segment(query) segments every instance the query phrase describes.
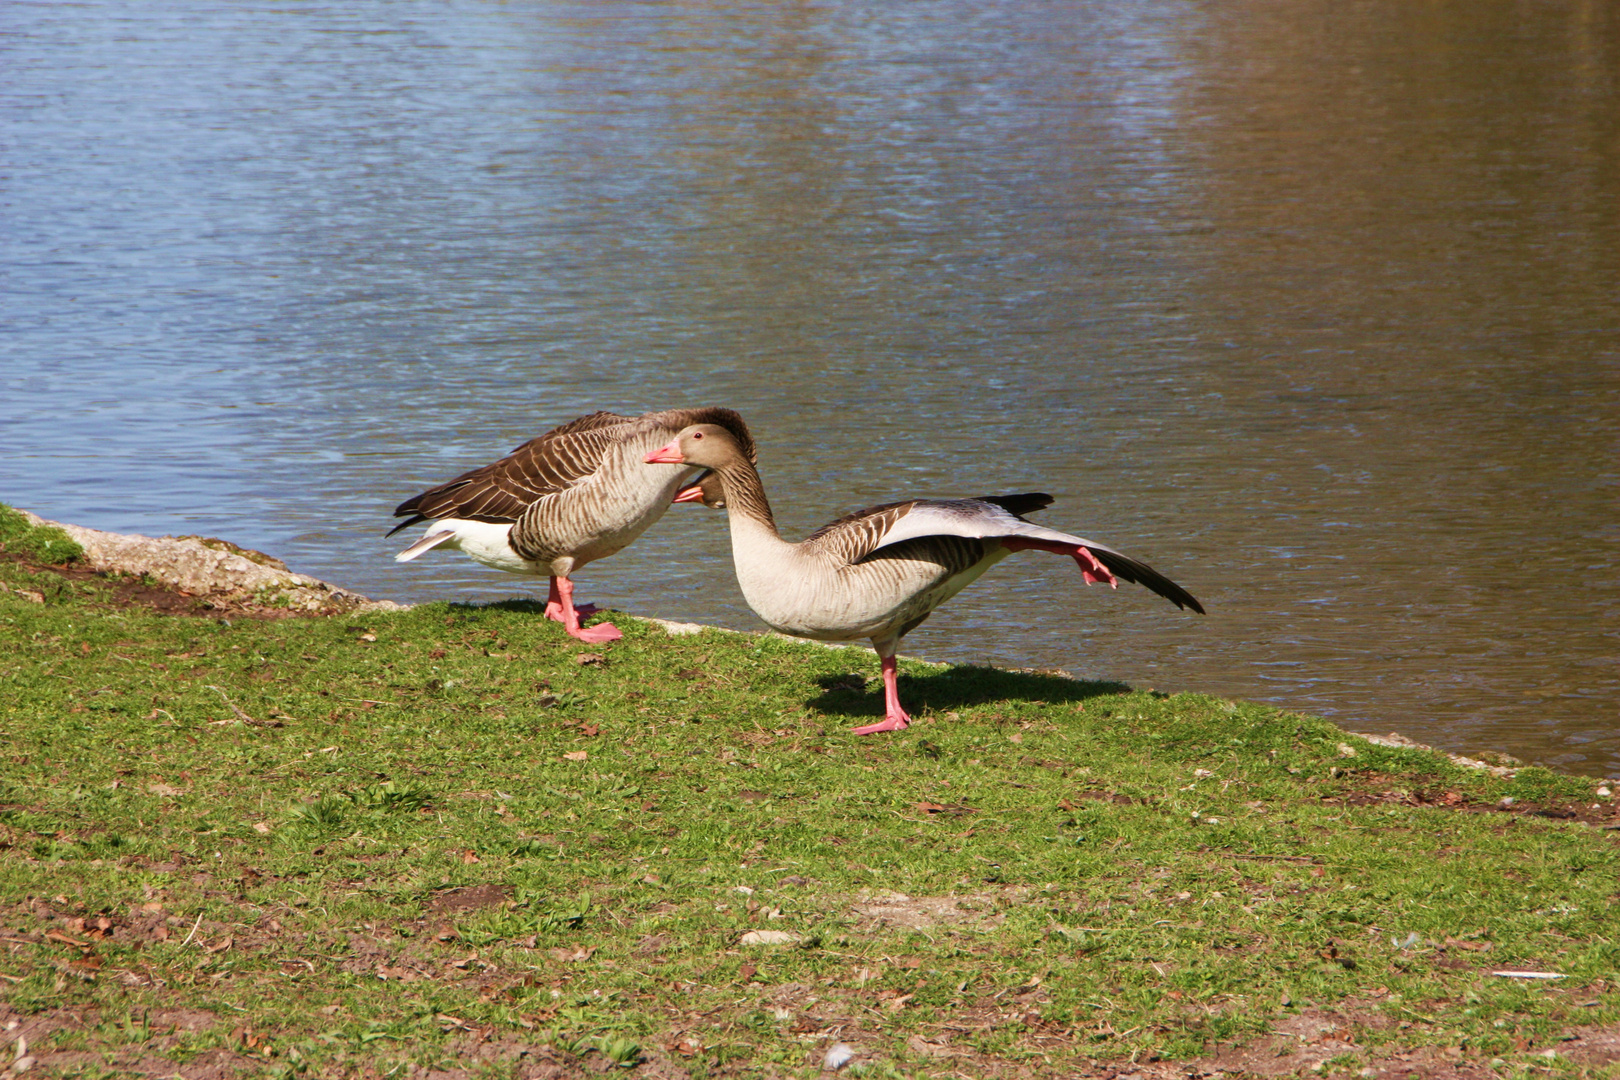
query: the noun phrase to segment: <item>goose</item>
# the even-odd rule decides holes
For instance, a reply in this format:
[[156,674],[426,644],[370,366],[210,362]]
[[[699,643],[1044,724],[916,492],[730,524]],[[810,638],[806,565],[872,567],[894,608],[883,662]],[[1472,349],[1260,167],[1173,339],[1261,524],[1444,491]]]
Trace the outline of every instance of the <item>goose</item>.
[[745,456],[753,455],[753,443],[743,418],[728,408],[664,410],[636,417],[600,411],[574,420],[526,442],[502,459],[465,473],[399,504],[393,515],[407,518],[387,535],[426,521],[426,533],[394,557],[406,563],[437,547],[459,550],[479,563],[513,573],[550,576],[545,616],[562,624],[570,636],[587,643],[603,643],[623,637],[610,622],[582,628],[580,618],[596,613],[595,605],[575,605],[570,575],[582,566],[622,550],[664,514],[689,470],[676,471],[647,464],[645,454],[692,424],[702,424],[725,432]]
[[1023,516],[1052,504],[1051,495],[1032,493],[949,500],[919,499],[868,507],[833,521],[797,544],[784,540],[776,527],[762,482],[743,444],[722,426],[698,422],[644,458],[649,463],[705,467],[713,472],[676,494],[683,501],[723,502],[728,515],[736,576],[746,602],[768,625],[785,634],[827,641],[869,639],[879,656],[885,699],[885,719],[853,730],[861,735],[905,729],[911,719],[899,702],[895,654],[900,638],[923,622],[931,612],[1012,552],[1034,549],[1074,557],[1087,584],[1102,582],[1117,588],[1118,579],[1139,583],[1181,607],[1203,614],[1204,608],[1189,592],[1144,563],[1099,543],[1031,523]]

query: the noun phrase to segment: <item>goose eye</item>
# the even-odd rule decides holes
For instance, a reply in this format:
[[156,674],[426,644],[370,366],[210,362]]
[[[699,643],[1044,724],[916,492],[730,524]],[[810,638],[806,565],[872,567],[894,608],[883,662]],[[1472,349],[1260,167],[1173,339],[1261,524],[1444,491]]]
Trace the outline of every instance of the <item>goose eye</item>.
[[701,440],[705,435],[701,432],[694,432],[693,435],[694,440]]

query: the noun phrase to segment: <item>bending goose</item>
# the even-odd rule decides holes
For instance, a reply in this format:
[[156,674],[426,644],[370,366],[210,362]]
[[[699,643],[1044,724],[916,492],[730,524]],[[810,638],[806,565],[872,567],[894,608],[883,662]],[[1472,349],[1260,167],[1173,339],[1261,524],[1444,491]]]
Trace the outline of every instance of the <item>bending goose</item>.
[[885,695],[885,720],[853,730],[863,735],[904,729],[911,721],[898,699],[895,654],[899,638],[923,622],[934,609],[1014,551],[1036,549],[1074,557],[1087,583],[1105,582],[1117,588],[1117,578],[1139,583],[1181,607],[1203,614],[1204,608],[1190,593],[1143,563],[1103,545],[1029,522],[1021,516],[1049,506],[1052,497],[1036,493],[956,500],[916,500],[871,507],[835,520],[796,545],[781,539],[762,484],[746,450],[724,427],[700,422],[681,431],[670,443],[645,455],[649,463],[708,467],[712,475],[678,493],[681,500],[714,502],[717,476],[729,518],[736,576],[747,603],[767,624],[784,633],[820,640],[870,639],[880,658]]
[[409,516],[387,535],[427,520],[426,534],[394,557],[407,562],[438,546],[456,549],[485,565],[517,574],[550,575],[546,616],[563,624],[571,637],[598,644],[623,637],[610,622],[582,628],[579,619],[595,612],[594,605],[574,606],[571,573],[588,563],[612,555],[634,541],[666,511],[689,470],[671,470],[646,463],[646,454],[692,424],[703,424],[724,432],[747,458],[755,452],[746,424],[736,412],[719,407],[662,411],[635,417],[599,412],[574,420],[520,445],[507,456],[408,499],[395,509],[394,516]]

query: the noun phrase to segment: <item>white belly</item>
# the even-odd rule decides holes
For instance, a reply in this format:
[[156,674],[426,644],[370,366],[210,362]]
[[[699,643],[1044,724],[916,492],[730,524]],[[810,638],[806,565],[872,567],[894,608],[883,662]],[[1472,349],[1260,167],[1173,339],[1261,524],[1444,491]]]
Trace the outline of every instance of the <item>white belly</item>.
[[544,576],[550,573],[548,565],[523,559],[510,547],[508,535],[512,527],[510,523],[483,522],[451,518],[433,522],[428,527],[428,533],[449,529],[455,535],[440,546],[459,550],[478,563],[512,573]]

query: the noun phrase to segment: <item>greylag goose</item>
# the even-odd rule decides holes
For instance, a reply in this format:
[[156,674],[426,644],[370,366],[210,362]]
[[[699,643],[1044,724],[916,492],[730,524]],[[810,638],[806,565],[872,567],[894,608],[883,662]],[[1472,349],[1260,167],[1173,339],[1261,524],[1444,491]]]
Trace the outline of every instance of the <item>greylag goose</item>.
[[[915,500],[870,507],[833,521],[797,544],[783,540],[775,524],[762,482],[744,446],[721,426],[700,422],[683,430],[668,444],[645,455],[646,462],[709,468],[713,474],[677,493],[683,501],[723,501],[728,513],[736,575],[746,602],[767,624],[784,633],[819,640],[870,639],[880,658],[885,697],[885,719],[853,730],[862,735],[904,729],[911,719],[899,703],[895,654],[899,639],[922,622],[939,606],[1009,554],[1030,548],[1074,557],[1087,583],[1104,582],[1117,588],[1117,578],[1139,583],[1181,607],[1203,614],[1203,606],[1186,590],[1143,563],[1096,542],[1033,524],[1022,516],[1050,505],[1052,497],[1037,493],[954,500]],[[723,497],[714,490],[714,477],[723,487]]]
[[570,575],[585,564],[612,555],[634,541],[666,511],[689,470],[676,471],[648,464],[645,455],[691,425],[702,424],[724,431],[745,456],[753,455],[753,441],[741,416],[726,408],[666,410],[635,417],[599,412],[572,421],[520,445],[505,458],[465,473],[399,504],[393,515],[408,517],[387,535],[427,520],[425,535],[395,556],[396,561],[407,562],[436,547],[456,548],[483,565],[519,574],[550,575],[546,617],[562,623],[571,637],[594,644],[619,639],[623,634],[609,622],[582,628],[580,618],[595,613],[594,605],[575,606]]

